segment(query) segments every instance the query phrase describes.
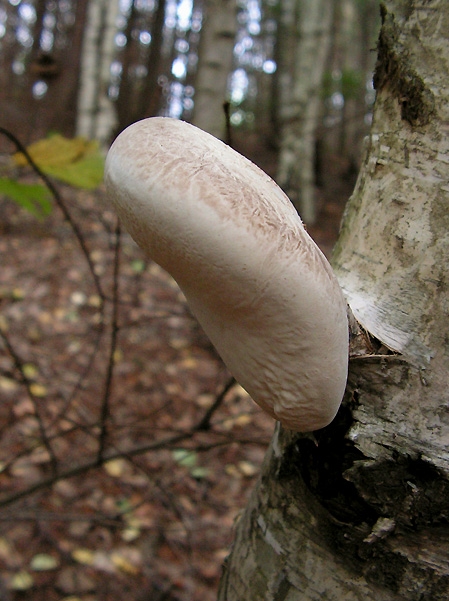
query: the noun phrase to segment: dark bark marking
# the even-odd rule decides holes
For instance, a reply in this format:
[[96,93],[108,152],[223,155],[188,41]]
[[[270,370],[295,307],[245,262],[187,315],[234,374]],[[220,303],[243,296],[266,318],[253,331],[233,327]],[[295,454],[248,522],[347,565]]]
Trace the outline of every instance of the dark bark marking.
[[[334,422],[326,428],[312,434],[298,434],[285,449],[276,471],[281,487],[284,492],[283,501],[287,507],[294,502],[302,485],[306,486],[311,496],[307,503],[317,520],[316,532],[345,564],[347,568],[365,576],[367,581],[387,589],[404,598],[415,601],[446,601],[449,589],[449,578],[442,577],[440,564],[445,562],[445,555],[439,559],[449,537],[449,480],[435,466],[421,458],[396,453],[389,459],[375,461],[364,456],[345,435],[353,422],[352,411],[357,404],[357,393],[348,394]],[[385,518],[391,519],[391,528],[376,535],[376,522]],[[413,559],[413,549],[418,549],[425,554],[426,559]],[[314,499],[318,506],[312,510]],[[406,549],[412,549],[410,557]]]
[[279,472],[279,478],[289,477],[288,471],[295,470],[302,478],[309,489],[319,501],[336,520],[353,525],[359,525],[365,523],[374,524],[378,517],[377,512],[359,495],[353,483],[344,478],[344,472],[356,462],[365,459],[364,455],[355,447],[353,443],[344,437],[352,421],[352,413],[347,405],[342,405],[337,416],[330,425],[314,433],[315,438],[308,436],[299,436],[291,446],[286,450],[281,468]]
[[434,466],[420,458],[412,458],[408,456],[397,455],[393,461],[387,460],[365,463],[359,466],[355,466],[346,472],[346,476],[354,484],[365,500],[379,515],[387,515],[394,518],[396,522],[406,528],[411,528],[416,531],[430,527],[449,525],[449,481]]
[[394,14],[389,14],[384,3],[381,3],[382,26],[380,31],[378,43],[378,57],[373,79],[374,87],[378,92],[386,86],[401,106],[401,118],[413,126],[423,126],[428,124],[435,112],[435,101],[432,93],[412,66],[408,50],[400,43],[400,30]]

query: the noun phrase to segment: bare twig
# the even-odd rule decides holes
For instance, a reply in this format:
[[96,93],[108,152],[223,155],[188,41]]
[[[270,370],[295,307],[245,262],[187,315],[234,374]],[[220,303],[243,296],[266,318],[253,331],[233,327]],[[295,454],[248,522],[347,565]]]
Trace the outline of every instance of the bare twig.
[[[93,469],[99,467],[98,457],[94,457],[93,459],[74,467],[65,470],[39,481],[25,489],[7,496],[0,500],[0,507],[5,507],[12,504],[37,492],[51,487],[59,481],[75,477],[84,474]],[[152,451],[169,448],[193,437],[193,431],[187,431],[146,445],[129,451],[115,450],[111,453],[102,455],[102,465],[108,461],[129,456],[134,456]]]
[[197,425],[196,428],[199,431],[205,431],[210,430],[211,426],[211,419],[213,415],[217,410],[223,402],[226,395],[229,391],[236,383],[235,377],[230,377],[219,394],[217,396],[213,404],[208,409],[203,417]]
[[119,275],[120,259],[121,232],[119,223],[117,223],[115,234],[113,279],[112,302],[111,333],[108,362],[102,402],[100,418],[100,424],[99,445],[97,461],[100,466],[103,462],[108,433],[108,425],[110,409],[110,399],[116,349],[117,348],[118,322]]
[[225,115],[225,142],[232,148],[233,146],[231,120],[231,116],[230,111],[231,105],[229,101],[223,102],[223,108]]

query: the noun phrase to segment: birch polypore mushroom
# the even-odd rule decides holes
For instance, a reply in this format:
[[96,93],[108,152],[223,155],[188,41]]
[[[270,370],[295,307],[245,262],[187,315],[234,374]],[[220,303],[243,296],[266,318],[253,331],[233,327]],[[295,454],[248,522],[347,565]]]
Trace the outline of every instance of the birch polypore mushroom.
[[114,142],[107,156],[105,180],[108,194],[125,226],[140,247],[175,279],[183,292],[191,309],[235,378],[264,410],[288,428],[297,431],[309,431],[324,427],[333,419],[342,399],[346,382],[348,355],[348,327],[345,302],[336,279],[326,259],[306,232],[292,204],[276,184],[256,166],[219,140],[191,125],[170,118],[151,118],[130,125]]

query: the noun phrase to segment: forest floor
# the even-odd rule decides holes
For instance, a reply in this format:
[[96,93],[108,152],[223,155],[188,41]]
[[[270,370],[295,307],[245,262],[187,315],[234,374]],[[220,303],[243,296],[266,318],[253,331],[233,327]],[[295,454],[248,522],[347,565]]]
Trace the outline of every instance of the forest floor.
[[[64,200],[84,236],[94,268],[94,279],[75,234],[58,209],[41,222],[5,200],[0,201],[0,310],[0,594],[0,601],[117,601],[212,601],[215,597],[222,564],[232,540],[233,526],[255,483],[274,425],[237,385],[231,385],[229,373],[190,314],[176,285],[159,267],[147,261],[125,233],[115,236],[116,219],[106,204],[103,191],[88,194],[61,186]],[[329,160],[325,187],[317,192],[320,210],[319,219],[308,231],[328,256],[336,239],[342,210],[355,182],[345,176],[343,166]],[[272,155],[252,158],[269,172]]]

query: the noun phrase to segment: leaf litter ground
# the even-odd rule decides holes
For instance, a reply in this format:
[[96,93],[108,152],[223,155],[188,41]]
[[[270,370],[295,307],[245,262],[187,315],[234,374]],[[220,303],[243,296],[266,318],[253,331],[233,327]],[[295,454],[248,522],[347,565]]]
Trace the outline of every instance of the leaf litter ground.
[[[264,415],[238,385],[231,386],[212,415],[208,430],[196,427],[230,382],[228,372],[188,310],[176,285],[156,264],[149,263],[126,234],[121,234],[118,278],[114,280],[115,217],[105,205],[101,191],[95,194],[64,189],[65,201],[83,232],[104,298],[99,294],[73,231],[56,210],[43,222],[2,200],[0,293],[2,341],[0,347],[0,556],[1,600],[102,601],[125,599],[140,601],[206,601],[215,599],[222,564],[232,540],[233,525],[248,498],[273,431],[273,421]],[[335,237],[342,205],[328,202],[318,226],[311,232],[327,253]],[[119,302],[113,305],[114,289],[118,286]]]

